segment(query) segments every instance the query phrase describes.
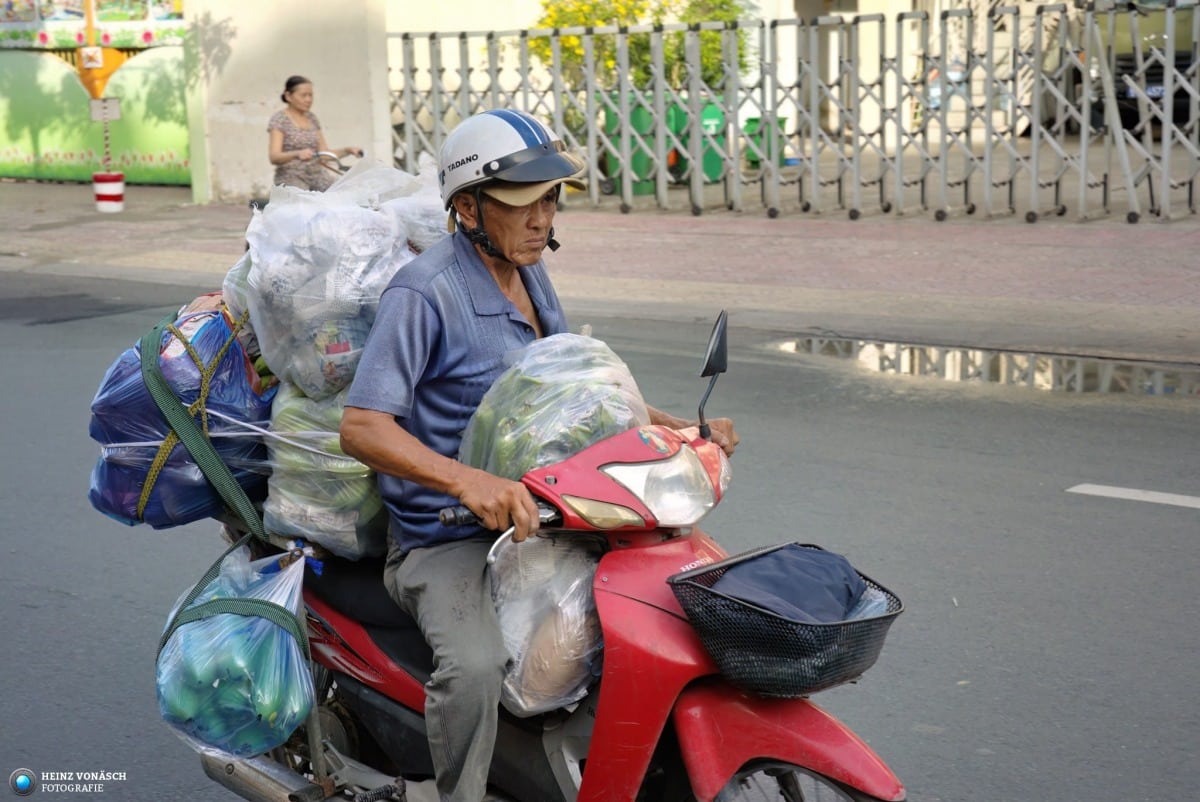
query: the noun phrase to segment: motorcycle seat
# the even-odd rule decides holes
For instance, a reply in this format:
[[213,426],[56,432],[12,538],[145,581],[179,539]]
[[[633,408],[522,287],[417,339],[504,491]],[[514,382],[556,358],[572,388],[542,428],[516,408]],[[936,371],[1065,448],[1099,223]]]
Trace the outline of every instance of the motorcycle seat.
[[433,671],[433,655],[414,619],[395,604],[382,582],[385,558],[370,558],[354,561],[331,557],[324,559],[320,575],[306,566],[305,585],[338,612],[363,624],[371,640],[398,665],[404,668],[421,683],[427,682]]
[[368,558],[360,560],[352,560],[330,557],[323,560],[321,574],[316,573],[310,566],[306,568],[305,585],[337,611],[368,626],[390,629],[417,629],[416,622],[394,602],[383,583],[383,570],[386,561],[382,558]]

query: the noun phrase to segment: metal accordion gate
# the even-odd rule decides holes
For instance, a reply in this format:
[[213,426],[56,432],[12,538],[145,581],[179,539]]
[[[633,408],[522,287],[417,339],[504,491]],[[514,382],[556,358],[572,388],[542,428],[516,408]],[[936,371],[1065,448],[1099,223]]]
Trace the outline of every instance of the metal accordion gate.
[[1155,8],[1152,35],[1143,4],[1002,4],[971,0],[970,5],[941,11],[727,23],[388,35],[397,166],[415,172],[461,118],[488,108],[512,106],[542,118],[588,161],[588,191],[563,198],[566,204],[616,205],[624,212],[652,209],[761,211],[772,217],[794,213],[846,214],[851,219],[884,214],[987,218],[1017,215],[1032,223],[1049,214],[1083,220],[1116,214],[1128,220],[1171,220],[1195,214],[1200,164],[1200,0],[1173,0]]

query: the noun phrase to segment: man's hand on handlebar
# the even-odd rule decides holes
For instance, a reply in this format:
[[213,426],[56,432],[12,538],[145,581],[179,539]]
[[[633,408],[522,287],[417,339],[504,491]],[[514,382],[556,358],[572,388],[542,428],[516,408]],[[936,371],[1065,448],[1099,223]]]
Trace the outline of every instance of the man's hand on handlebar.
[[712,441],[722,448],[728,457],[732,457],[740,439],[735,430],[733,422],[730,418],[716,418],[709,421],[711,432]]
[[532,496],[523,484],[479,471],[460,497],[460,501],[474,513],[485,528],[500,531],[513,527],[512,541],[520,542],[535,534],[539,526],[539,512]]

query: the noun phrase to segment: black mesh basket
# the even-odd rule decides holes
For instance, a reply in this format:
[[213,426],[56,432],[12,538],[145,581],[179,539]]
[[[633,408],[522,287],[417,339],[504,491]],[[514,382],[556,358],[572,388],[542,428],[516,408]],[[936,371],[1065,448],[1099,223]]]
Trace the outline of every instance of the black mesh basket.
[[[667,580],[697,634],[724,676],[735,686],[761,696],[789,698],[804,696],[856,679],[876,662],[889,627],[904,608],[899,598],[870,578],[858,574],[868,585],[881,591],[887,599],[887,612],[874,617],[825,624],[797,622],[711,589],[719,577],[731,566],[784,547],[776,545],[747,552],[672,576]],[[806,549],[821,547],[798,543]]]

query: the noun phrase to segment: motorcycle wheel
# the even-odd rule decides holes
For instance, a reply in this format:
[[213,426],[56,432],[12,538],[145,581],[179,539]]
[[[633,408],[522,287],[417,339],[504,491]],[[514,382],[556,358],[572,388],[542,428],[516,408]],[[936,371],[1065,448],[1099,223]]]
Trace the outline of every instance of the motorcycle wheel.
[[781,799],[787,802],[880,802],[876,798],[862,793],[825,776],[793,764],[773,762],[751,763],[739,772],[717,795],[715,802],[777,802]]

